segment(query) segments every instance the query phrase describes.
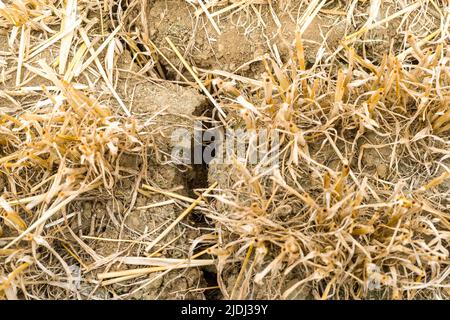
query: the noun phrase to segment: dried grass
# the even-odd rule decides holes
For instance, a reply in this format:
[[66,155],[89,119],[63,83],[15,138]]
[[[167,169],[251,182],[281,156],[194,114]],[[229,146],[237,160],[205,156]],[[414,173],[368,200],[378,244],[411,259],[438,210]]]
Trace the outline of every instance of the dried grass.
[[[450,291],[449,135],[450,129],[450,8],[447,1],[371,1],[369,7],[365,1],[302,1],[303,13],[297,18],[298,30],[287,60],[271,47],[273,54],[261,58],[266,71],[258,80],[219,70],[209,71],[193,68],[168,38],[168,43],[190,74],[183,74],[169,63],[186,82],[190,76],[211,101],[225,126],[249,129],[249,142],[255,129],[268,129],[268,142],[275,132],[281,135],[280,166],[270,167],[266,158],[256,165],[237,162],[221,171],[210,174],[211,187],[197,200],[149,185],[145,172],[153,152],[159,153],[154,137],[158,129],[149,129],[149,122],[134,117],[117,92],[118,73],[114,66],[125,43],[140,69],[137,75],[164,78],[161,62],[168,60],[150,39],[145,16],[147,1],[135,0],[122,7],[111,2],[19,0],[0,2],[0,42],[0,79],[7,90],[0,89],[0,99],[9,103],[0,107],[0,298],[17,299],[68,298],[72,299],[101,298],[99,287],[107,287],[115,298],[129,298],[173,270],[216,264],[219,288],[225,298],[243,299],[256,298],[286,299],[299,297],[321,299],[448,299]],[[123,216],[107,215],[108,222],[123,230],[126,216],[134,207],[137,193],[153,192],[164,195],[166,199],[150,206],[163,206],[176,203],[181,211],[178,219],[130,239],[110,239],[81,234],[72,226],[82,219],[74,204],[84,199],[104,196],[114,198],[115,188],[131,172],[135,175],[130,203]],[[306,62],[302,35],[316,15],[330,15],[346,23],[347,35],[331,53],[325,38],[313,64]],[[205,18],[220,35],[220,19],[244,9],[261,21],[256,6],[270,6],[273,20],[279,22],[272,5],[288,9],[290,1],[186,1],[196,9],[196,19]],[[181,237],[181,233],[171,240],[164,239],[195,206],[216,226],[197,239],[190,239],[191,245],[184,258],[160,257],[160,252]],[[97,240],[120,243],[114,255],[103,257],[95,251]],[[142,159],[142,168],[123,170],[119,159],[126,154]],[[396,22],[396,39],[378,46],[383,33]],[[113,292],[116,284],[131,288],[125,294]],[[138,255],[129,255],[129,246],[139,246]],[[150,267],[133,269],[121,268],[126,264]],[[141,248],[154,249],[159,248],[149,255]],[[382,11],[389,3],[391,11]]]
[[[235,128],[248,128],[248,144],[256,136],[254,129],[268,129],[266,140],[270,142],[275,132],[281,134],[280,165],[271,167],[263,160],[257,165],[236,164],[223,169],[218,164],[210,178],[222,181],[208,215],[219,227],[220,245],[217,252],[219,280],[222,292],[226,298],[266,298],[365,299],[373,297],[387,299],[448,299],[450,283],[449,244],[450,239],[449,208],[449,98],[449,3],[437,1],[391,3],[396,9],[383,18],[381,1],[372,1],[370,9],[356,1],[347,5],[346,11],[352,20],[362,21],[356,31],[343,38],[337,51],[330,54],[320,50],[314,65],[306,66],[302,34],[311,18],[323,8],[324,2],[310,1],[287,60],[281,63],[277,58],[265,57],[264,85],[255,88],[251,83],[222,73],[223,78],[214,80],[229,124]],[[367,33],[380,32],[397,18],[403,20],[396,33],[404,40],[390,44],[371,58],[368,52],[373,48]],[[238,259],[240,264],[229,264]]]
[[[154,272],[188,268],[213,264],[212,260],[195,260],[195,256],[177,260],[161,256],[160,252],[182,236],[179,230],[167,229],[166,234],[171,232],[177,236],[163,244],[151,255],[136,257],[128,256],[133,251],[121,248],[150,245],[152,230],[130,241],[121,238],[127,213],[133,211],[141,182],[150,183],[146,174],[151,161],[156,163],[156,153],[160,152],[156,136],[161,135],[159,122],[133,116],[115,89],[120,75],[115,65],[123,52],[123,42],[130,48],[142,75],[156,76],[157,64],[149,47],[142,43],[146,33],[130,32],[134,24],[130,19],[135,13],[115,7],[113,2],[23,0],[11,2],[0,2],[0,27],[8,37],[2,44],[0,73],[2,78],[0,118],[0,298],[15,299],[101,298],[101,287],[114,288],[112,284],[142,277],[146,272],[130,278],[107,276],[108,281],[102,281],[113,265],[148,265],[157,266]],[[111,224],[121,231],[118,239],[114,239],[119,245],[115,253],[109,256],[102,256],[97,251],[102,239],[83,234],[79,227],[96,221],[95,216],[85,218],[79,209],[83,199],[110,198],[117,203],[116,194],[123,180],[129,179],[131,174],[134,186],[126,210],[108,212],[106,225]],[[127,157],[133,157],[142,163],[137,168],[125,168],[122,160]],[[162,207],[172,204],[184,208],[172,199],[157,204]],[[130,9],[142,5],[143,1],[130,2]],[[91,225],[91,230],[97,230],[101,226]],[[146,207],[157,207],[153,204]]]

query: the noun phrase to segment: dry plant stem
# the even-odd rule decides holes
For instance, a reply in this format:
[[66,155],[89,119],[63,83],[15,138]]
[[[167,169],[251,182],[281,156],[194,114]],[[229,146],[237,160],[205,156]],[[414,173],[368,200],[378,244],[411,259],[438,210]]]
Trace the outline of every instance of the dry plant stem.
[[246,257],[242,265],[241,269],[237,278],[235,284],[231,293],[230,298],[231,299],[235,298],[235,293],[237,289],[241,284],[240,282],[245,271],[251,255],[253,250],[253,245],[250,245],[250,246],[247,252]]
[[[122,109],[125,113],[127,116],[131,116],[131,114],[127,107],[125,105],[122,100],[118,95],[107,75],[102,66],[97,56],[99,53],[95,52],[91,47],[91,43],[84,30],[80,28],[80,33],[83,39],[90,51],[92,56],[92,60],[95,61],[97,67],[104,80],[111,92],[118,102]],[[116,27],[116,32],[120,31],[121,26]],[[106,45],[102,46],[98,49],[103,49]],[[112,37],[109,38],[112,39]]]
[[197,267],[211,265],[215,262],[212,260],[198,260],[200,261],[192,260],[187,261],[189,262],[182,263],[178,262],[177,264],[169,266],[164,266],[145,268],[137,269],[122,271],[112,272],[103,274],[103,273],[96,275],[101,280],[112,278],[120,278],[124,276],[141,275],[156,272],[175,269],[181,269],[189,267]]
[[[172,68],[186,83],[191,83],[173,64],[159,49],[150,39],[148,41],[158,53],[159,55],[163,57],[163,58]],[[194,85],[193,83],[192,85]]]
[[203,11],[207,17],[211,24],[214,28],[216,32],[220,35],[222,34],[220,30],[215,21],[211,15],[203,2],[203,0],[197,0],[201,7]]
[[167,196],[173,198],[187,202],[193,203],[197,200],[195,199],[178,194],[173,192],[167,191],[152,187],[152,186],[144,184],[145,185],[142,185],[143,188],[153,192],[156,192]]
[[211,190],[212,191],[217,185],[217,182],[215,182],[201,195],[194,201],[192,202],[190,206],[179,215],[176,220],[173,221],[163,232],[159,234],[157,238],[150,243],[146,248],[146,252],[148,252],[158,243],[169,233],[170,233],[172,229],[192,211],[195,207],[201,203],[205,196],[207,196]]
[[210,248],[209,248],[194,255],[189,259],[181,260],[171,266],[155,267],[121,271],[105,273],[99,274],[97,275],[100,280],[115,278],[115,279],[108,280],[103,282],[104,285],[109,285],[115,283],[121,282],[127,280],[147,274],[162,271],[168,271],[181,268],[201,266],[211,265],[215,262],[212,260],[197,260],[195,259],[209,252]]

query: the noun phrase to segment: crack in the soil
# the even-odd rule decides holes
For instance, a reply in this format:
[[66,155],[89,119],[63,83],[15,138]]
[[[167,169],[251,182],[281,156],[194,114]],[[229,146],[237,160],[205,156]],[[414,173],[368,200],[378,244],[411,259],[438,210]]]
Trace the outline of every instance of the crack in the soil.
[[[208,182],[209,166],[203,159],[201,164],[192,164],[192,170],[188,173],[186,173],[186,188],[190,196],[194,198],[198,196],[194,190],[208,188],[209,183]],[[199,268],[201,269],[204,281],[207,285],[208,288],[214,288],[218,287],[217,274],[215,268],[207,267]],[[191,221],[195,227],[210,227],[212,223],[203,213],[194,210],[191,216]],[[223,296],[219,288],[215,289],[211,289],[205,290],[204,295],[207,300],[221,300]],[[212,118],[212,105],[208,105],[207,107],[201,107],[194,112],[194,116],[205,116],[208,118]],[[211,122],[205,122],[202,123],[202,129],[207,129],[211,128]],[[202,144],[202,153],[209,145]],[[193,160],[194,154],[192,153],[191,157]],[[194,144],[194,140],[192,140],[192,147]],[[190,149],[194,151],[194,148]]]

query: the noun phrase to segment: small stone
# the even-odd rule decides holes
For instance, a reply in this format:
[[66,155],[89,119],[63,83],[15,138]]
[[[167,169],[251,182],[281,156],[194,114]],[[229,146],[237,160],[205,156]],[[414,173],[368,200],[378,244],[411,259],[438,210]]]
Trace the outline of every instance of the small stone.
[[379,177],[383,179],[387,178],[389,173],[389,169],[387,165],[383,163],[382,163],[377,166],[376,165],[376,170]]

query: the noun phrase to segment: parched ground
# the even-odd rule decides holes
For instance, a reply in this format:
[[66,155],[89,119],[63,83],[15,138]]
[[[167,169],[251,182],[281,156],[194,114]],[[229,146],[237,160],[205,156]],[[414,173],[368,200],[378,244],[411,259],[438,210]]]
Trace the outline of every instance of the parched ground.
[[[215,1],[201,0],[164,0],[111,2],[22,0],[0,2],[0,299],[447,299],[450,293],[449,133],[450,129],[450,8],[447,1],[281,1],[251,0]],[[171,157],[173,131],[184,128],[193,134],[195,123],[201,123],[204,130],[211,128],[247,130],[241,142],[248,147],[264,129],[267,146],[280,158],[274,167],[267,157],[255,164],[235,157],[228,163],[181,164]],[[280,138],[277,150],[275,136]]]

